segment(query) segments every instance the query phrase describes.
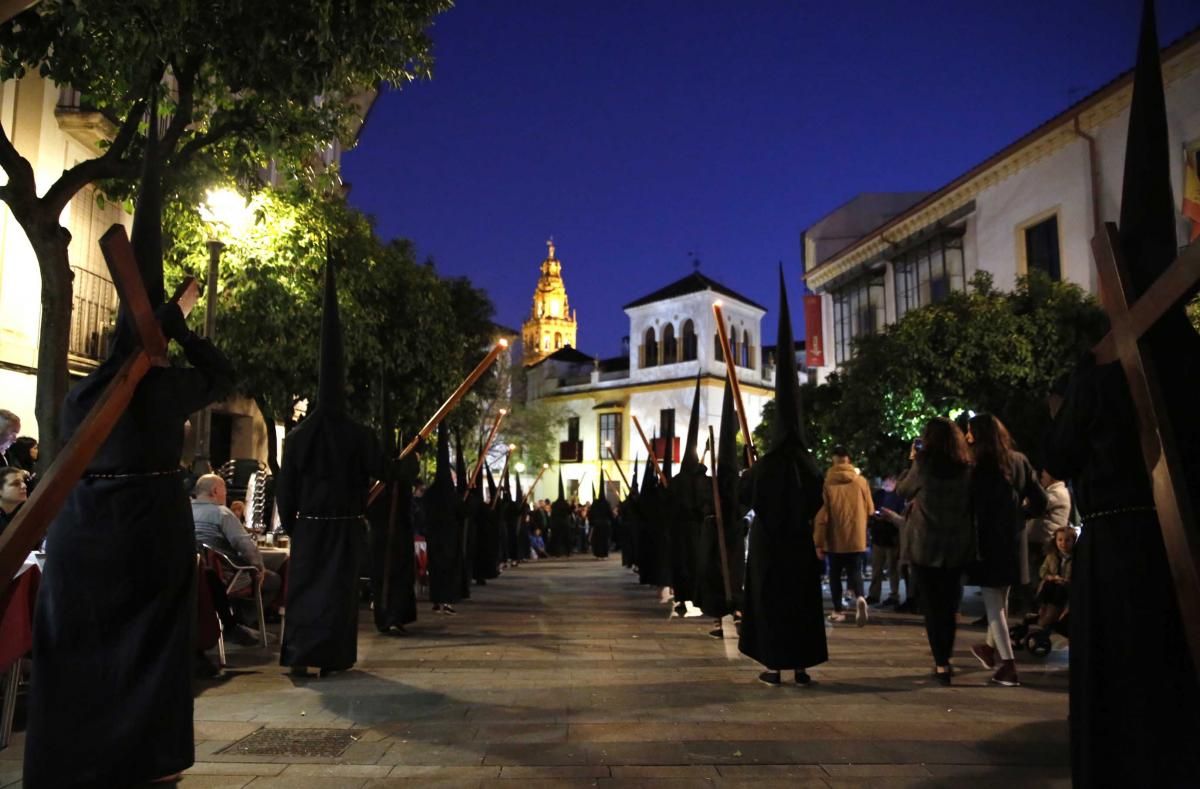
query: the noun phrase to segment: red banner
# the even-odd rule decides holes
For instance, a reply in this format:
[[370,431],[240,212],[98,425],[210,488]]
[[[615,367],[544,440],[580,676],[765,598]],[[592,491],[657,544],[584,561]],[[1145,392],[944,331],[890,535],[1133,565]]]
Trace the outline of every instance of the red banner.
[[820,295],[808,294],[803,297],[804,301],[806,336],[806,365],[811,368],[825,366],[823,336],[822,299]]

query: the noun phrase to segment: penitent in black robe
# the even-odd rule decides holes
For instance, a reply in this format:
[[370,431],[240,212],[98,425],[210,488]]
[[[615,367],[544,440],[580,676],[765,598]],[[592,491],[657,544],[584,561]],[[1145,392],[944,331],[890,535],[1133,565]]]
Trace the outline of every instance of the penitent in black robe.
[[[1195,734],[1200,731],[1200,687],[1182,630],[1180,610],[1136,430],[1137,420],[1119,364],[1096,366],[1089,358],[1074,373],[1046,446],[1047,472],[1057,479],[1071,480],[1083,522],[1082,533],[1076,544],[1070,588],[1070,719],[1073,772],[1075,786],[1193,786],[1200,771],[1200,752],[1195,747]],[[1175,421],[1176,436],[1194,503],[1200,492],[1200,421],[1193,417]],[[1164,389],[1186,399],[1200,389],[1200,367],[1193,363],[1162,371]],[[1180,358],[1200,359],[1200,342],[1179,343]]]
[[339,413],[323,413],[319,407],[287,435],[277,493],[281,523],[291,540],[285,630],[280,659],[280,665],[317,667],[328,670],[346,670],[357,660],[358,582],[365,546],[365,519],[366,499],[371,480],[380,475],[380,452],[372,430]]
[[611,507],[606,499],[602,496],[590,506],[588,515],[592,553],[595,558],[608,558],[611,540],[613,520]]
[[738,650],[772,670],[804,669],[828,660],[821,585],[821,566],[815,555],[811,524],[822,500],[822,477],[802,460],[803,447],[790,441],[775,448],[751,468],[743,478],[742,501],[756,512],[750,532],[750,545],[745,577],[743,617]]
[[380,632],[387,632],[394,627],[401,627],[416,620],[414,533],[412,519],[412,487],[419,470],[415,454],[398,463],[395,474],[397,478],[388,482],[382,492],[368,509],[367,514],[370,531],[369,550],[375,625]]
[[[196,557],[190,505],[180,479],[179,465],[187,416],[226,395],[233,381],[228,362],[209,342],[192,336],[181,344],[193,369],[153,368],[138,385],[131,402],[48,530],[46,563],[35,614],[33,686],[30,694],[23,785],[37,789],[129,786],[186,769],[193,763],[192,643],[195,613]],[[72,390],[63,405],[63,436],[74,433],[124,359],[116,354]]]

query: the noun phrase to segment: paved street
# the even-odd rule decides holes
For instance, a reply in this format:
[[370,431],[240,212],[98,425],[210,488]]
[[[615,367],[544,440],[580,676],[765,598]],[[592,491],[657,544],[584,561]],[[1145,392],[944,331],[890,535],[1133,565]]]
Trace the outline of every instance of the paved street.
[[[183,787],[336,788],[422,786],[835,786],[1068,786],[1065,652],[1058,650],[1041,663],[1019,654],[1023,688],[993,688],[965,648],[983,636],[979,627],[960,631],[957,685],[946,689],[930,683],[927,645],[917,617],[881,614],[862,629],[843,624],[830,631],[831,662],[814,670],[814,686],[770,688],[756,682],[759,667],[738,655],[735,640],[711,640],[705,618],[668,619],[668,610],[616,560],[577,559],[527,564],[474,591],[455,617],[433,616],[425,603],[410,638],[377,637],[363,612],[357,670],[323,680],[291,680],[259,650],[230,651],[230,677],[203,685],[196,700],[196,764],[181,783]],[[20,736],[0,757],[0,785],[19,778]],[[979,600],[968,593],[968,608]]]

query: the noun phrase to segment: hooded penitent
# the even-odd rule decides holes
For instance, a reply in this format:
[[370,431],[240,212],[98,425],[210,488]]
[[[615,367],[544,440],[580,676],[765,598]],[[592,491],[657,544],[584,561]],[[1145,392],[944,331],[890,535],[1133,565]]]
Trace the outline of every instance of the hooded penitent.
[[[500,511],[482,501],[481,496],[476,495],[477,505],[474,511],[476,526],[476,550],[474,556],[474,578],[478,584],[499,576],[500,528]],[[494,501],[498,494],[494,479],[486,460],[483,464],[489,502]]]
[[[1046,473],[1069,482],[1086,527],[1075,547],[1071,584],[1070,713],[1073,784],[1077,786],[1181,786],[1194,784],[1200,761],[1191,732],[1200,731],[1200,683],[1187,644],[1179,601],[1138,436],[1139,421],[1120,362],[1098,365],[1089,354],[1072,374],[1046,446]],[[1176,258],[1178,242],[1173,192],[1170,136],[1152,2],[1144,6],[1130,111],[1120,217],[1120,245],[1128,275],[1126,295],[1131,305]],[[1182,299],[1138,343],[1157,378],[1157,385],[1177,452],[1169,470],[1184,481],[1194,508],[1200,505],[1200,418],[1193,402],[1200,385],[1200,338],[1186,321]],[[1137,633],[1137,649],[1129,649],[1129,633]],[[1172,550],[1173,558],[1187,560],[1187,551]],[[1152,669],[1146,670],[1145,655],[1153,655]]]
[[637,563],[637,550],[639,511],[638,457],[635,456],[628,493],[621,505],[620,512],[621,545],[622,563],[623,567],[634,567]]
[[799,384],[794,355],[794,343],[783,273],[780,265],[780,293],[775,400],[776,408],[776,439],[772,449],[753,466],[746,478],[744,498],[756,514],[750,537],[749,560],[745,574],[744,613],[738,646],[740,651],[773,670],[798,669],[822,663],[828,659],[822,606],[821,571],[813,543],[811,521],[821,503],[822,477],[805,448]]
[[451,472],[449,429],[442,422],[437,429],[437,457],[434,481],[423,496],[427,536],[430,601],[436,605],[455,603],[460,598],[462,582],[462,551],[461,498]]
[[515,483],[515,494],[513,506],[513,516],[516,526],[516,541],[514,551],[514,558],[519,561],[527,561],[530,553],[530,527],[526,517],[529,508],[525,503],[520,474],[517,473]]
[[711,512],[712,496],[704,468],[700,463],[698,449],[700,418],[701,375],[697,373],[683,457],[679,470],[670,484],[671,514],[669,520],[671,535],[672,584],[676,601],[697,600],[697,541],[702,522]]
[[[46,561],[34,616],[34,663],[37,676],[29,697],[23,779],[28,787],[132,786],[185,769],[193,763],[192,626],[196,602],[195,549],[192,516],[179,471],[185,421],[190,414],[222,398],[232,389],[233,375],[228,363],[209,341],[195,337],[178,319],[166,333],[181,346],[192,369],[152,368],[138,384],[131,401],[68,496],[48,531]],[[140,189],[135,224],[139,243],[136,250],[152,305],[161,301],[161,217],[156,166],[150,158]],[[110,358],[69,392],[60,416],[65,440],[75,433],[135,344],[127,326],[124,342],[114,344]],[[113,568],[124,568],[115,584]]]
[[[368,507],[369,545],[368,561],[372,587],[372,611],[377,629],[382,633],[396,633],[396,629],[416,620],[415,565],[412,511],[413,502],[412,489],[420,470],[416,452],[397,462],[393,429],[384,429],[382,456],[387,460],[385,472],[386,483],[383,490]],[[385,406],[380,418],[384,425],[391,425]]]
[[698,572],[700,589],[698,602],[706,616],[719,617],[740,610],[745,561],[742,510],[737,498],[739,454],[736,440],[739,428],[731,386],[727,379],[724,390],[720,430],[718,435],[717,466],[715,470],[719,495],[731,600],[727,599],[724,580],[716,517],[706,517],[699,552],[701,566]]
[[558,498],[551,506],[549,525],[550,534],[547,543],[549,554],[556,556],[565,556],[571,553],[570,524],[572,508],[566,499],[562,474],[560,466],[558,477]]
[[470,587],[474,572],[474,565],[477,543],[477,521],[476,514],[482,503],[478,485],[469,479],[461,432],[455,432],[456,470],[459,498],[459,527],[462,534],[460,560],[462,564],[460,592],[462,599],[467,599],[471,596]]
[[588,516],[591,533],[590,537],[593,556],[600,558],[608,557],[612,533],[612,510],[605,491],[603,466],[600,471],[599,488],[588,511]]
[[663,436],[664,456],[661,461],[661,468],[668,486],[664,487],[658,479],[648,495],[644,496],[646,501],[645,510],[654,542],[655,567],[653,571],[658,586],[673,586],[672,525],[674,521],[674,504],[671,493],[674,435],[669,429]]
[[318,390],[314,409],[286,438],[277,498],[281,522],[292,541],[287,590],[287,624],[280,659],[282,665],[319,667],[330,671],[351,668],[357,656],[358,580],[364,545],[364,519],[367,493],[372,479],[381,476],[379,449],[373,431],[349,418],[345,408],[345,365],[336,285],[335,260],[331,253],[326,262],[321,329]]

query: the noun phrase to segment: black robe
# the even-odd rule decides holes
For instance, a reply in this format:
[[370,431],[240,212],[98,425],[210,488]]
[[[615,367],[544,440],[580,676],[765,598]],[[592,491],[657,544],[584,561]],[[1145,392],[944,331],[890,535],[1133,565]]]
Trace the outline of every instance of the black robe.
[[657,587],[671,586],[672,556],[670,552],[670,537],[667,525],[670,509],[669,494],[660,485],[656,484],[641,493],[639,505],[640,524],[638,565],[640,582]]
[[619,517],[619,529],[621,536],[620,547],[623,567],[632,568],[637,562],[638,517],[639,493],[630,493],[621,505]]
[[732,600],[732,608],[726,598],[716,520],[713,514],[708,515],[703,522],[697,542],[696,602],[706,616],[717,618],[741,610],[745,565],[745,533],[744,520],[740,515],[741,508],[736,501],[723,502],[723,526]]
[[745,576],[744,605],[738,650],[772,670],[801,669],[825,662],[828,658],[821,586],[821,564],[816,558],[811,523],[822,502],[822,476],[801,460],[802,447],[789,441],[765,455],[743,478],[742,500],[756,512],[750,532],[749,558]]
[[[1136,431],[1137,420],[1119,364],[1097,366],[1088,358],[1074,374],[1046,445],[1047,471],[1057,479],[1070,480],[1083,521],[1082,533],[1075,546],[1070,593],[1070,716],[1073,774],[1075,786],[1193,786],[1200,771],[1200,751],[1195,748],[1196,733],[1200,731],[1200,685],[1182,632],[1180,611]],[[1180,361],[1171,369],[1162,369],[1164,393],[1193,399],[1200,386],[1196,344],[1179,343]],[[1176,435],[1194,505],[1200,492],[1200,429],[1194,415],[1175,422]]]
[[606,502],[598,506],[594,504],[589,510],[589,519],[591,547],[593,556],[597,558],[606,558],[609,554],[613,521],[611,509]]
[[405,625],[417,620],[415,588],[416,570],[414,546],[412,486],[418,472],[415,456],[409,455],[398,470],[398,479],[389,482],[367,511],[370,534],[369,552],[375,625],[380,632],[387,632],[391,627]]
[[570,505],[564,500],[559,499],[552,504],[549,522],[549,538],[547,542],[548,553],[552,556],[569,556],[571,552],[571,534],[572,510]]
[[473,561],[474,567],[473,577],[477,582],[495,579],[499,576],[500,536],[500,509],[503,505],[497,501],[496,508],[492,507],[490,502],[484,502],[480,499],[475,509],[476,548]]
[[[23,785],[36,789],[87,786],[128,786],[186,769],[193,763],[192,643],[195,616],[196,552],[190,504],[181,484],[179,465],[187,416],[228,393],[233,375],[226,359],[207,341],[192,337],[181,344],[193,369],[152,368],[140,382],[130,404],[73,489],[48,532],[46,562],[35,613],[33,682],[29,703]],[[62,425],[64,438],[74,433],[122,362],[115,355],[75,387],[64,402]]]
[[675,601],[698,601],[697,582],[698,547],[697,543],[702,522],[712,512],[712,499],[710,483],[704,472],[704,467],[698,464],[690,468],[681,468],[671,481],[669,489],[669,519],[671,554],[671,576]]
[[319,407],[287,435],[276,494],[281,523],[291,540],[287,593],[286,624],[279,664],[286,666],[309,666],[341,671],[353,666],[357,658],[358,608],[358,580],[364,564],[366,499],[371,480],[381,474],[380,452],[373,431],[338,412],[326,413]]
[[463,548],[462,507],[458,492],[451,481],[443,485],[436,481],[424,494],[426,518],[429,586],[430,600],[435,605],[455,603],[462,598],[463,575]]

